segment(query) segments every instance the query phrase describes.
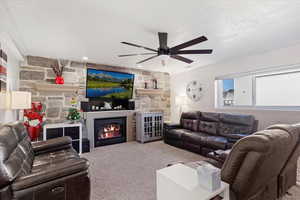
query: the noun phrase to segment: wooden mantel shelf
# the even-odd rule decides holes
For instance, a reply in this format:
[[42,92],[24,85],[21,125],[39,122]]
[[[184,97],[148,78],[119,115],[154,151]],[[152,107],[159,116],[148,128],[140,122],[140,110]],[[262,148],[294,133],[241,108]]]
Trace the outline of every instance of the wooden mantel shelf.
[[163,90],[161,89],[147,89],[139,88],[137,89],[136,90],[136,94],[139,95],[159,95],[163,94]]
[[68,92],[77,91],[81,88],[78,86],[70,85],[66,84],[60,85],[56,84],[52,84],[42,83],[36,82],[38,83],[33,83],[33,87],[38,91],[51,91]]

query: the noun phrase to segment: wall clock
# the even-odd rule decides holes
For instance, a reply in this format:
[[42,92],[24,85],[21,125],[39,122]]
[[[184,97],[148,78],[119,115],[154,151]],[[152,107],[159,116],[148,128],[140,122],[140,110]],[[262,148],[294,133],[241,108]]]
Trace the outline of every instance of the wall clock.
[[197,81],[192,81],[189,83],[188,84],[186,88],[186,93],[188,97],[189,98],[193,101],[196,102],[200,100],[203,95],[203,85],[201,84]]

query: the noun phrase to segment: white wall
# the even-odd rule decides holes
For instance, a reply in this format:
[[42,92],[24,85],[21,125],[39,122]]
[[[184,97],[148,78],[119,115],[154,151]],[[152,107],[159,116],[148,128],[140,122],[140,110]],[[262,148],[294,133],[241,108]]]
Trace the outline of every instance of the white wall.
[[246,76],[244,77],[235,78],[234,81],[234,104],[240,106],[247,106],[252,105],[252,77],[250,76]]
[[300,122],[300,111],[257,110],[235,109],[215,109],[214,105],[215,103],[215,77],[236,73],[241,73],[253,70],[256,70],[269,67],[276,67],[282,65],[288,65],[300,63],[300,58],[299,54],[300,50],[300,44],[287,48],[275,50],[270,52],[262,53],[258,55],[235,59],[228,61],[194,69],[180,74],[175,74],[171,76],[171,120],[174,122],[178,122],[179,118],[179,110],[174,103],[175,96],[180,95],[185,95],[185,88],[188,82],[194,80],[199,80],[204,86],[204,96],[199,102],[195,103],[189,101],[188,105],[184,106],[189,110],[213,111],[220,112],[251,114],[255,116],[259,121],[259,128],[261,129],[275,123],[293,123]]
[[[23,62],[23,59],[21,55],[17,49],[14,43],[10,37],[5,33],[4,32],[0,32],[0,40],[2,47],[2,49],[6,52],[8,56],[7,69],[7,90],[18,90],[19,88],[19,65],[22,60]],[[15,121],[17,120],[17,115],[16,111],[12,111],[0,110],[0,123],[5,123]]]

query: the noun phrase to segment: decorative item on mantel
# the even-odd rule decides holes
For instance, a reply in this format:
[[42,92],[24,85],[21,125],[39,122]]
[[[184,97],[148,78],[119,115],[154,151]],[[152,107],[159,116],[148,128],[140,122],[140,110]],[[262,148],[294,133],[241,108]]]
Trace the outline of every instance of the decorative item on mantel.
[[67,118],[69,121],[70,119],[72,123],[81,119],[81,115],[80,113],[81,111],[77,109],[78,105],[78,102],[76,97],[72,97],[70,101],[71,107],[73,107],[69,109],[69,112]]
[[158,83],[157,79],[153,79],[152,82],[153,80],[153,89],[158,89],[158,85],[157,87]]
[[70,108],[69,111],[69,113],[67,117],[68,120],[72,120],[72,122],[76,121],[81,119],[81,115],[78,109],[74,108]]
[[145,80],[144,85],[144,89],[148,89],[148,84]]
[[38,139],[41,131],[42,129],[42,124],[44,120],[45,122],[45,114],[44,112],[42,103],[38,102],[33,102],[32,104],[32,108],[30,109],[25,109],[24,112],[24,124],[27,128],[28,134],[32,141],[34,141]]
[[51,65],[52,68],[56,76],[55,81],[56,84],[64,84],[64,77],[63,79],[62,75],[64,68],[64,66],[61,66],[58,61],[57,64],[53,65]]

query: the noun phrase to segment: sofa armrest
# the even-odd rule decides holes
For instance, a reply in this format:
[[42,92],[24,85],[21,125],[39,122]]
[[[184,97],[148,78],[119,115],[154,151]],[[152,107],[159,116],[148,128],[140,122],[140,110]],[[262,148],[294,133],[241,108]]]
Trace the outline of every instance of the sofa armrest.
[[70,137],[64,136],[66,137],[62,137],[46,140],[48,141],[44,141],[36,142],[32,143],[32,147],[34,152],[36,155],[46,153],[55,151],[65,149],[71,148],[72,146],[72,141]]
[[226,136],[225,136],[227,139],[229,143],[234,143],[243,138],[249,135],[250,134],[226,134]]
[[218,150],[211,152],[207,155],[209,159],[208,162],[220,168],[221,168],[229,154],[230,154],[231,150],[232,149],[227,149],[229,150]]
[[12,185],[12,190],[16,191],[24,189],[31,187],[57,179],[63,177],[87,170],[89,166],[89,165],[88,161],[84,158],[78,158],[74,159],[69,159],[58,163],[52,164],[46,167],[42,168],[27,175],[17,178]]
[[182,128],[180,124],[174,123],[164,123],[164,128],[169,129],[177,129]]
[[227,150],[218,152],[219,156],[219,158],[225,162],[226,158],[227,158],[231,151],[231,149],[229,149]]
[[230,139],[237,139],[238,140],[243,138],[244,137],[248,136],[250,134],[226,134],[226,137]]

